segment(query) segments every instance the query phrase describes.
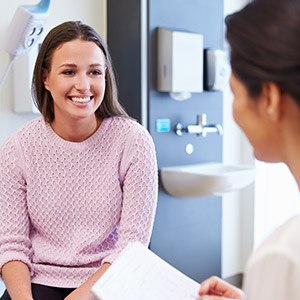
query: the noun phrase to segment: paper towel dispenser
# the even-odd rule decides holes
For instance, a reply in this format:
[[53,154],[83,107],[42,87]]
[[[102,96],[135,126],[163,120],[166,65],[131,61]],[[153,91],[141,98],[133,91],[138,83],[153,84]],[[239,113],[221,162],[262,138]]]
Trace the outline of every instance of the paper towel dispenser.
[[190,97],[192,93],[198,93],[203,91],[203,35],[196,33],[177,31],[170,30],[165,28],[158,28],[158,75],[157,90],[163,92],[169,92],[172,97],[177,100],[184,100]]

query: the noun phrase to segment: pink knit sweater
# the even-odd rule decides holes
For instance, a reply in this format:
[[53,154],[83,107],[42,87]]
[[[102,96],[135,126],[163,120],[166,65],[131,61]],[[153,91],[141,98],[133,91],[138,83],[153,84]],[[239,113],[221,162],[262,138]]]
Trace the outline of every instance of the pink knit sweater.
[[105,262],[112,262],[129,241],[139,241],[146,245],[149,241],[153,223],[157,197],[157,169],[154,146],[148,131],[135,121],[121,117],[105,118],[99,129],[89,139],[79,143],[65,141],[55,134],[50,125],[41,118],[33,120],[9,138],[0,148],[0,268],[9,261],[18,260],[27,264],[31,270],[32,282],[57,287],[77,287],[86,280]]

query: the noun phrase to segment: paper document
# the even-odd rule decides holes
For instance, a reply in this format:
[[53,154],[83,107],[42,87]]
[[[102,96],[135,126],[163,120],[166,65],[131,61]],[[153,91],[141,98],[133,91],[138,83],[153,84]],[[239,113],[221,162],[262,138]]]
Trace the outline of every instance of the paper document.
[[92,288],[92,291],[97,298],[101,300],[193,300],[196,298],[200,284],[185,275],[170,265],[150,250],[137,241],[128,245],[121,253],[115,261],[104,274],[95,284]]

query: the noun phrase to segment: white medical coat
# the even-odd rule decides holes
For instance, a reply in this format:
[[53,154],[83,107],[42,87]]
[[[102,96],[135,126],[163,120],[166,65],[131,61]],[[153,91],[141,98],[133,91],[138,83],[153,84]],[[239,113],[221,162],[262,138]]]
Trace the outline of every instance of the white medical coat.
[[300,300],[300,215],[290,219],[284,224],[277,229],[266,239],[249,260],[246,266],[244,282],[245,300]]

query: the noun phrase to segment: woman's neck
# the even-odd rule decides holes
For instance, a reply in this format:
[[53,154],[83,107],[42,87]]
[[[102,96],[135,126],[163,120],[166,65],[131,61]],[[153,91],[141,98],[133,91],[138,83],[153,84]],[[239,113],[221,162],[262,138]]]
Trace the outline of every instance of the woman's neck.
[[288,166],[296,181],[298,185],[298,189],[300,190],[300,159],[299,155],[300,151],[300,149],[299,147],[297,152],[295,149],[296,154],[295,152],[294,155],[290,157],[288,164]]
[[281,128],[282,135],[282,139],[281,144],[277,146],[282,148],[282,153],[283,155],[282,160],[286,163],[294,177],[298,185],[298,189],[300,189],[300,122],[299,124],[300,116],[300,111],[299,104],[290,96],[286,95],[284,99],[284,105],[282,109]]
[[82,120],[73,120],[69,121],[63,120],[58,120],[54,119],[54,121],[50,124],[55,133],[63,139],[67,141],[74,142],[81,142],[85,140],[94,134],[97,130],[101,124],[102,120],[98,119],[95,115],[95,118],[94,118],[87,120],[86,119]]

